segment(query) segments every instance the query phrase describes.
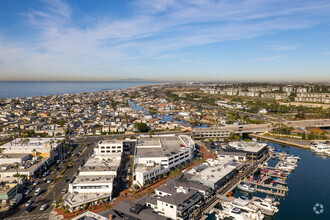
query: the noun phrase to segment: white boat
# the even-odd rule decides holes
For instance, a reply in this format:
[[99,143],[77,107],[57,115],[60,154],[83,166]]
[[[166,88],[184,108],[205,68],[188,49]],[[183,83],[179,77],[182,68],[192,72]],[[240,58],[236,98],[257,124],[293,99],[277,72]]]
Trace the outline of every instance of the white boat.
[[260,211],[263,212],[265,214],[273,216],[274,215],[279,211],[277,207],[264,200],[259,198],[260,199],[256,199],[252,201],[252,205],[253,204],[262,210]]
[[292,164],[282,161],[284,162],[280,162],[277,167],[278,169],[283,170],[289,172],[293,171],[296,167],[297,166]]
[[245,215],[240,209],[232,207],[225,207],[224,209],[220,211],[215,215],[216,219],[216,220],[220,220],[225,219],[232,218],[236,220],[250,220],[248,216]]
[[241,211],[245,213],[249,218],[249,219],[254,220],[260,220],[264,219],[264,215],[261,212],[255,205],[252,204],[251,205],[249,200],[244,200],[239,198],[237,199],[236,199],[229,204],[232,206],[241,209]]
[[316,153],[323,153],[330,149],[330,145],[328,144],[316,142],[317,143],[312,143],[310,146],[310,150]]
[[296,157],[292,155],[286,158],[287,160],[296,161],[298,162],[300,159],[299,155],[298,157],[297,155]]
[[330,156],[330,149],[326,151],[325,150],[325,155]]
[[248,185],[243,183],[242,185],[242,183],[238,185],[237,188],[243,191],[250,193],[254,193],[255,191],[256,190],[252,187]]
[[329,150],[330,150],[330,146],[328,145],[322,144],[324,145],[320,145],[313,151],[316,153],[324,153]]

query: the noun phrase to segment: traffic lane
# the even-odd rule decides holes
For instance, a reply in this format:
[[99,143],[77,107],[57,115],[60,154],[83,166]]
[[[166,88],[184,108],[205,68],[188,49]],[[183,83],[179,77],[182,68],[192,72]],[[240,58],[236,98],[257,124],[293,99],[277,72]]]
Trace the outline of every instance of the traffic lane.
[[[64,180],[69,178],[71,180],[75,173],[83,162],[83,160],[87,161],[88,155],[94,150],[93,146],[88,146],[85,152],[80,156],[78,154],[77,161],[73,163],[73,167],[68,169],[64,175],[62,179],[57,182],[54,182],[56,178],[64,168],[65,164],[64,162],[59,163],[60,170],[56,171],[52,171],[48,176],[35,179],[41,182],[37,185],[33,186],[34,188],[22,201],[18,207],[5,213],[0,214],[1,219],[11,217],[17,217],[26,215],[26,216],[45,213],[49,212],[53,209],[52,205],[53,199],[57,200],[63,196],[61,192],[63,188],[68,188],[68,183]],[[26,208],[25,204],[30,198],[33,202],[33,208],[30,213],[25,213]],[[37,188],[42,188],[42,193],[37,196],[33,195]],[[53,183],[44,183],[43,180],[44,178],[49,179],[53,179]],[[40,209],[41,205],[47,204],[48,208],[42,212]],[[76,153],[83,150],[83,148],[77,147],[72,152]],[[53,186],[53,188],[48,192],[49,187]]]

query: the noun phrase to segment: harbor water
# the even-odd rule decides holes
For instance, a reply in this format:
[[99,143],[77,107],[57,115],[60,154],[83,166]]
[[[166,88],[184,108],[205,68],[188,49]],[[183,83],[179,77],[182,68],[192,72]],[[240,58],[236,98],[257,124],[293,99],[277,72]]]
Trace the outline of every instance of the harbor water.
[[[265,217],[266,220],[274,219],[277,220],[291,220],[295,219],[304,220],[326,220],[330,219],[330,158],[314,155],[311,151],[292,147],[285,146],[275,143],[267,143],[276,149],[301,158],[297,168],[294,171],[287,180],[287,183],[289,190],[286,196],[280,200],[279,212],[274,217]],[[251,197],[252,196],[265,197],[266,195],[258,192],[250,195],[235,189],[233,196],[237,198],[243,195]],[[268,163],[269,166],[275,166],[279,159],[271,159]],[[214,213],[209,215],[207,219],[210,220],[216,219]]]

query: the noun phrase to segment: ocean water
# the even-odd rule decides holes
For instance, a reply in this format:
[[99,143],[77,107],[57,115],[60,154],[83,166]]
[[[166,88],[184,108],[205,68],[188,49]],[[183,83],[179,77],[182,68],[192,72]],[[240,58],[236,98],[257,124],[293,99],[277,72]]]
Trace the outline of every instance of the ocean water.
[[155,82],[152,83],[148,82],[54,82],[34,82],[12,81],[0,81],[0,98],[21,97],[46,96],[48,95],[72,93],[93,92],[108,90],[113,89],[125,89],[130,87],[142,85],[155,84]]

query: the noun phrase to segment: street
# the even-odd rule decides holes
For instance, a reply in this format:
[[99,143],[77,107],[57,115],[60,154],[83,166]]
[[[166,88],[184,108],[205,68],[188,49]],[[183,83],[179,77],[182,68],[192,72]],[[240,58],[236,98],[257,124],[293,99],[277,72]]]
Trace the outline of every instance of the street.
[[[61,198],[65,199],[65,195],[61,193],[62,189],[68,189],[68,185],[69,183],[65,180],[71,180],[77,171],[80,166],[84,161],[86,162],[94,148],[94,144],[91,144],[84,150],[85,147],[80,147],[78,142],[76,146],[72,152],[77,154],[77,156],[71,168],[70,166],[59,181],[55,182],[55,178],[60,175],[65,166],[64,161],[59,164],[60,169],[56,171],[52,171],[47,177],[36,178],[41,182],[37,185],[34,188],[28,195],[24,197],[19,206],[15,207],[15,208],[4,213],[0,213],[0,219],[48,219],[50,213],[54,207],[51,203],[55,200],[57,201]],[[26,208],[25,203],[30,200],[35,201],[32,203],[33,209],[28,213],[25,212]],[[40,195],[36,196],[34,194],[37,188],[41,188],[42,191]],[[43,204],[47,204],[48,207],[43,211],[39,209]],[[54,180],[50,183],[44,183],[43,180],[45,178]],[[81,150],[81,156],[77,153]]]

